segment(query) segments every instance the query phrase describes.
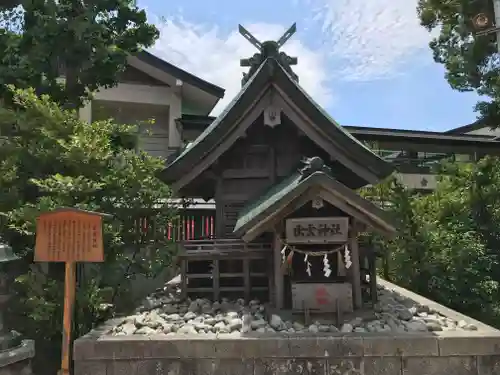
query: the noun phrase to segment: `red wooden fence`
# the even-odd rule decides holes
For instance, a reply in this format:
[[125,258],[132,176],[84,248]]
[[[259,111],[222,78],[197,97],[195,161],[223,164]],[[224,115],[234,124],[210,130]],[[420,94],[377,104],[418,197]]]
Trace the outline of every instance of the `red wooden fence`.
[[[209,210],[203,210],[205,211],[194,213],[184,213],[165,226],[167,227],[159,231],[163,232],[168,240],[176,242],[181,241],[193,240],[212,239],[215,237],[215,213]],[[147,235],[150,230],[156,231],[154,219],[143,218],[136,222],[138,229],[142,234],[143,240],[146,239]]]
[[166,236],[168,240],[177,241],[182,241],[200,239],[212,239],[215,235],[215,220],[214,215],[193,216],[187,216],[181,217],[175,222],[168,224]]

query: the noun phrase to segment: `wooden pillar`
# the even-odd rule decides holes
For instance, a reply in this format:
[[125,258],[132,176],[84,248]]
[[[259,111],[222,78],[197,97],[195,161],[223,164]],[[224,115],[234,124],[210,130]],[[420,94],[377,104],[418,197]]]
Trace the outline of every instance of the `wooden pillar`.
[[337,252],[337,276],[340,277],[345,277],[346,275],[346,270],[343,258],[344,256],[344,250],[342,249]]
[[370,285],[370,293],[373,305],[374,304],[376,304],[378,300],[377,280],[376,263],[376,254],[375,249],[371,249],[371,251],[369,255],[369,263]]
[[245,301],[248,303],[250,301],[251,287],[250,263],[250,259],[246,258],[244,259],[243,260],[243,265],[244,285],[244,291]]
[[275,307],[278,309],[282,309],[284,305],[284,278],[281,269],[281,251],[282,245],[277,234],[274,234],[273,245],[273,253],[274,275],[274,285]]
[[214,301],[218,301],[220,297],[220,272],[219,261],[220,260],[216,259],[213,262],[212,272],[213,284],[213,295]]
[[266,270],[269,276],[268,281],[268,302],[271,304],[275,303],[275,290],[274,285],[275,285],[274,264],[274,248],[272,248],[272,250],[271,254],[269,254]]
[[359,253],[359,249],[357,237],[358,231],[358,227],[356,222],[353,218],[351,226],[349,243],[350,243],[349,249],[351,257],[351,279],[353,294],[353,304],[355,309],[358,309],[362,307],[362,300],[361,281],[360,274]]
[[181,299],[183,300],[187,299],[187,288],[188,284],[187,279],[187,259],[182,258],[180,261],[181,271]]

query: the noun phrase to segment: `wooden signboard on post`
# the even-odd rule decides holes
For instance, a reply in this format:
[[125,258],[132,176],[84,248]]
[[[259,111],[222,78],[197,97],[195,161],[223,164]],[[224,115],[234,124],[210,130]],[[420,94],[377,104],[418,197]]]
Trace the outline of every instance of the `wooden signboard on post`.
[[97,213],[72,209],[60,209],[40,215],[37,220],[36,232],[35,261],[44,262],[64,262],[68,263],[77,262],[104,262],[104,257],[102,235],[102,219],[103,215]]
[[71,208],[63,208],[44,213],[37,217],[35,250],[34,259],[39,262],[65,262],[65,283],[62,352],[61,375],[69,375],[70,371],[71,330],[76,284],[76,270],[75,266],[77,262],[104,262],[104,255],[102,229],[102,219],[111,215]]

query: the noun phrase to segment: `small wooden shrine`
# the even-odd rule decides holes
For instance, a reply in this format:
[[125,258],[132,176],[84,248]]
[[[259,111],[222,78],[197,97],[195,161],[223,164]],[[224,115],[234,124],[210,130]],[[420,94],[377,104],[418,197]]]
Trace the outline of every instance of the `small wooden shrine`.
[[268,299],[277,307],[298,309],[320,307],[333,309],[341,303],[343,312],[362,307],[364,288],[372,300],[376,295],[374,256],[370,249],[360,249],[357,240],[359,231],[372,230],[389,236],[396,230],[379,208],[356,193],[356,189],[379,181],[393,173],[392,167],[359,142],[328,116],[298,84],[298,78],[290,67],[298,61],[279,50],[295,31],[295,24],[277,41],[260,42],[240,25],[240,32],[260,50],[252,58],[242,60],[242,66],[250,66],[250,71],[244,75],[242,89],[216,120],[163,171],[162,179],[170,183],[178,197],[216,199],[216,237],[182,243],[181,259],[182,289],[185,295],[205,296],[217,299],[223,296]]

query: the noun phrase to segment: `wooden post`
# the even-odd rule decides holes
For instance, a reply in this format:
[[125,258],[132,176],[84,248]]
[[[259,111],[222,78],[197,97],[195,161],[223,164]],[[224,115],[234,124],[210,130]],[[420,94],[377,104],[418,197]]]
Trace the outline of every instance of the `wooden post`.
[[376,262],[376,256],[375,249],[372,248],[369,255],[369,263],[370,285],[370,294],[372,301],[374,305],[377,303],[378,299],[377,281]]
[[72,262],[65,262],[65,276],[64,299],[63,322],[63,331],[62,352],[61,375],[70,375],[71,347],[72,342],[71,338],[72,330],[72,321],[75,298],[76,280],[76,263]]
[[353,304],[355,309],[360,309],[362,306],[361,280],[360,275],[359,252],[358,239],[357,241],[358,227],[356,222],[353,218],[351,226],[349,242],[350,244],[349,248],[351,255],[351,281],[353,288]]
[[267,268],[266,270],[269,276],[268,281],[268,300],[271,304],[276,301],[275,300],[275,292],[274,287],[275,283],[274,266],[274,248],[271,248],[272,251],[268,258],[269,262],[267,262]]
[[338,251],[336,255],[337,255],[337,276],[340,277],[345,277],[346,275],[346,270],[344,262],[343,257],[344,256],[343,251]]
[[188,260],[185,258],[181,258],[180,262],[181,274],[181,300],[186,300],[188,296],[187,293],[188,279],[187,281]]
[[274,284],[275,292],[275,307],[278,309],[282,309],[284,304],[284,279],[281,268],[281,251],[282,245],[277,234],[274,234],[273,247],[273,256],[274,272],[274,276],[275,286]]
[[244,258],[246,259],[243,259],[243,264],[244,284],[244,291],[245,301],[248,302],[250,301],[251,282],[250,273],[250,261],[248,258]]
[[110,215],[70,208],[63,208],[44,213],[37,218],[36,229],[36,238],[34,260],[38,262],[65,262],[65,276],[63,322],[63,333],[60,375],[71,375],[71,348],[72,342],[71,335],[73,314],[76,290],[76,268],[77,262],[104,262],[104,255],[102,229],[102,218]]
[[213,280],[213,289],[214,301],[218,301],[220,297],[220,266],[219,261],[220,260],[217,259],[213,260],[212,276]]

